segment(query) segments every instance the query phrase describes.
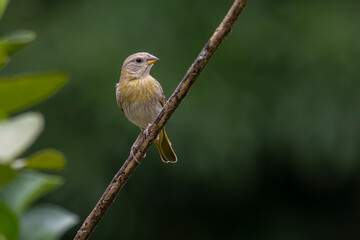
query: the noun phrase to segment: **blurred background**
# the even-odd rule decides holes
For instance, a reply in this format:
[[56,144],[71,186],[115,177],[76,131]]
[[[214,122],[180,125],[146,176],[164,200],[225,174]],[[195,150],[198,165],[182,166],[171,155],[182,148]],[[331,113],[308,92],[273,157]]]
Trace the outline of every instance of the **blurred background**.
[[[179,159],[177,164],[163,164],[154,145],[140,166],[125,186],[110,210],[95,230],[91,239],[358,239],[360,232],[360,124],[360,30],[359,1],[281,1],[250,0],[231,33],[216,53],[167,125],[167,132]],[[147,51],[161,59],[152,69],[152,74],[162,85],[167,98],[171,94],[196,56],[207,41],[231,5],[232,1],[185,0],[181,1],[149,0],[128,1],[106,0],[51,1],[45,0],[17,0],[10,3],[1,23],[1,35],[16,29],[34,30],[38,36],[36,41],[14,56],[11,63],[4,69],[3,74],[54,69],[62,70],[70,74],[71,80],[57,95],[31,109],[45,114],[46,129],[29,153],[47,147],[53,147],[64,152],[67,158],[67,169],[60,173],[67,181],[62,188],[42,200],[61,205],[80,216],[82,220],[88,215],[112,178],[128,156],[130,148],[140,130],[129,122],[118,108],[115,99],[115,84],[118,80],[123,60],[134,52]],[[66,234],[63,239],[72,239],[79,225]]]

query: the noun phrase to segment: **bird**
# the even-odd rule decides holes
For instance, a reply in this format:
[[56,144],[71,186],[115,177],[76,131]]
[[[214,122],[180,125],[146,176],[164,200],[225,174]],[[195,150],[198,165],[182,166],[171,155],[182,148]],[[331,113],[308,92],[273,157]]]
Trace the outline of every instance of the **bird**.
[[[138,52],[127,57],[123,63],[119,81],[116,85],[116,94],[117,104],[130,122],[137,126],[143,131],[145,130],[150,123],[151,125],[162,109],[166,101],[165,95],[159,82],[150,75],[150,71],[153,66],[160,59],[146,52]],[[166,163],[177,163],[177,157],[171,145],[171,143],[165,131],[164,127],[160,132],[155,141],[156,146],[160,154],[162,161]],[[133,155],[133,150],[129,153]]]

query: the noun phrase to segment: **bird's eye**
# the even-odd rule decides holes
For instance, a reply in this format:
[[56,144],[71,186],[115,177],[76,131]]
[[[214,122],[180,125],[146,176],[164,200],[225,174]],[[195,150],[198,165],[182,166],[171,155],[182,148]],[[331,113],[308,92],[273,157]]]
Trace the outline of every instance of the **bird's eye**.
[[141,58],[137,58],[136,61],[136,62],[141,63],[142,61],[142,59]]

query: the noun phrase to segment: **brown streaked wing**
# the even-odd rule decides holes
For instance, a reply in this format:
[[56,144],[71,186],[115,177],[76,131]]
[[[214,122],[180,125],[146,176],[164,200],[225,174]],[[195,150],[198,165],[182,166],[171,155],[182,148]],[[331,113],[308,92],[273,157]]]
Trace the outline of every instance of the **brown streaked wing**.
[[116,90],[117,104],[123,113],[124,113],[123,108],[121,104],[120,99],[118,95],[119,93],[120,95],[119,91],[118,87],[119,88],[118,84]]

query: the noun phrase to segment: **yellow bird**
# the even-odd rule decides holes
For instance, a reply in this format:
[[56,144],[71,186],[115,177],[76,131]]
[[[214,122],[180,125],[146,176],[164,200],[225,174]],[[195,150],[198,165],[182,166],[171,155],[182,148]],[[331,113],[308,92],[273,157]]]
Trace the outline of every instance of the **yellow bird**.
[[[144,52],[140,52],[131,55],[123,62],[119,83],[116,84],[116,93],[117,103],[119,107],[124,113],[128,120],[143,130],[154,121],[162,109],[166,101],[161,85],[157,80],[150,75],[150,71],[154,63],[156,63],[159,59],[151,54]],[[165,129],[162,129],[158,137],[155,141],[156,145],[161,157],[162,161],[166,163],[174,163],[177,161],[177,157],[166,134]]]

